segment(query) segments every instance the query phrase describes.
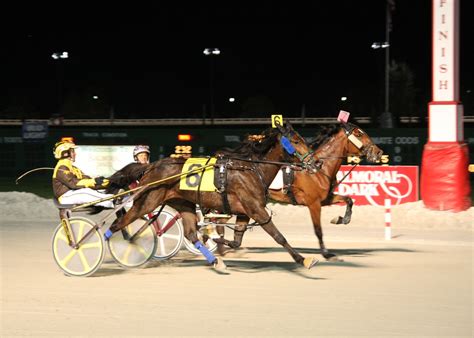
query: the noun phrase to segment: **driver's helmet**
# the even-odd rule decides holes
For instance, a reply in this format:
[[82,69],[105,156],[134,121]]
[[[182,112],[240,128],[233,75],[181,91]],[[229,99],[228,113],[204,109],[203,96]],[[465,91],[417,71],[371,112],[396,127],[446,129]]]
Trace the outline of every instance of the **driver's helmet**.
[[150,149],[148,145],[136,145],[133,151],[133,157],[136,162],[137,160],[137,155],[144,152],[148,154],[149,157],[150,155]]
[[65,158],[70,156],[70,149],[76,149],[77,147],[73,142],[67,141],[60,141],[55,144],[55,145],[53,149],[53,152],[55,159],[60,159]]

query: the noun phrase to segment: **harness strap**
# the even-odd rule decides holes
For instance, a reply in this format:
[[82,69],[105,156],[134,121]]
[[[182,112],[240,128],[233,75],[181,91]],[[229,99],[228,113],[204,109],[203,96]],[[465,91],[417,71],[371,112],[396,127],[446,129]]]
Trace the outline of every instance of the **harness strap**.
[[272,219],[272,216],[269,216],[269,217],[265,222],[261,223],[256,222],[250,223],[247,225],[248,227],[259,226],[265,225],[269,223]]
[[227,168],[229,164],[229,159],[219,158],[216,163],[214,167],[218,169],[215,173],[215,180],[217,184],[218,193],[220,193],[222,200],[223,208],[223,212],[227,214],[231,214],[231,209],[230,204],[228,199],[227,188],[227,172],[228,172]]
[[297,205],[298,204],[296,200],[295,196],[292,190],[292,185],[294,181],[294,172],[290,166],[287,166],[282,168],[283,172],[283,188],[282,190],[284,194],[288,195],[293,205]]
[[259,168],[253,164],[252,165],[252,170],[256,172],[257,176],[258,177],[263,188],[265,193],[265,202],[269,201],[268,200],[269,195],[268,188],[265,183],[261,172]]
[[210,157],[209,157],[206,162],[202,169],[201,174],[201,179],[199,180],[199,184],[196,192],[197,194],[197,199],[198,205],[201,209],[201,192],[200,190],[203,179],[202,178],[204,175],[204,173],[208,166],[208,164],[211,159]]

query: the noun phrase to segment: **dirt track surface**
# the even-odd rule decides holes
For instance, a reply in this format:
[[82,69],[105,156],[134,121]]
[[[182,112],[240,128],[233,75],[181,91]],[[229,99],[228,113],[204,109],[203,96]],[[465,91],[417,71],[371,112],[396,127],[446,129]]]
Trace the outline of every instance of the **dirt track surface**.
[[392,241],[384,241],[383,220],[372,219],[370,224],[360,226],[355,218],[353,226],[324,225],[326,245],[345,262],[326,262],[319,254],[309,218],[291,211],[302,209],[285,209],[295,216],[289,219],[284,211],[273,218],[289,242],[305,256],[316,256],[321,262],[310,270],[298,267],[287,253],[260,229],[246,233],[243,249],[225,256],[230,275],[220,275],[207,266],[204,260],[183,250],[174,259],[163,262],[152,261],[143,269],[125,270],[108,257],[96,274],[87,278],[65,277],[56,266],[51,255],[50,239],[57,220],[24,221],[0,219],[1,324],[0,336],[215,336],[410,336],[473,337],[473,225],[435,230],[394,228]]

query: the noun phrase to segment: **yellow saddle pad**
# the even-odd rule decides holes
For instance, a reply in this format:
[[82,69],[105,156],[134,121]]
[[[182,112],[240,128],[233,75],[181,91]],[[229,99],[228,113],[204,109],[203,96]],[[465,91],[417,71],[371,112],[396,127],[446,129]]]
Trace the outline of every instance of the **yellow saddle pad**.
[[211,191],[213,192],[217,190],[214,184],[214,167],[212,166],[200,171],[198,169],[206,166],[215,164],[217,158],[189,158],[183,166],[182,171],[183,174],[190,171],[195,170],[195,172],[187,174],[182,176],[180,180],[180,190],[190,190]]

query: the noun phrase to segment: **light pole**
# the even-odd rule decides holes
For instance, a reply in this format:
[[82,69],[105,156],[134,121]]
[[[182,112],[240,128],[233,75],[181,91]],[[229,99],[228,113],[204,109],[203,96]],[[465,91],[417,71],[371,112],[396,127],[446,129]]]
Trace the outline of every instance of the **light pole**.
[[383,115],[381,118],[382,126],[390,128],[394,127],[393,126],[393,119],[392,115],[390,111],[390,71],[390,42],[391,20],[391,12],[394,7],[393,1],[387,0],[386,5],[386,11],[385,34],[385,42],[375,42],[370,46],[374,49],[378,49],[380,48],[385,49],[385,81],[384,106],[384,110]]
[[63,85],[64,71],[62,65],[62,60],[69,58],[69,53],[65,51],[61,53],[57,52],[52,53],[51,57],[59,63],[57,67],[57,82],[58,88],[57,99],[58,101],[57,114],[60,115],[60,113],[62,102],[62,93]]
[[214,99],[214,57],[218,55],[220,55],[220,50],[217,48],[206,48],[203,50],[203,54],[210,57],[210,66],[209,70],[210,70],[209,80],[210,86],[209,84],[210,94],[210,107],[209,111],[210,111],[211,124],[213,124],[215,110]]
[[[384,109],[383,113],[384,113],[383,119],[390,119],[390,125],[391,123],[391,115],[389,109],[390,109],[389,100],[389,90],[390,92],[389,83],[390,79],[389,78],[389,70],[390,66],[389,61],[389,48],[390,46],[389,41],[384,41],[386,42],[374,42],[371,46],[371,48],[376,49],[385,49],[385,74],[384,81],[385,79],[384,90],[385,90],[384,97]],[[386,38],[388,39],[388,32],[386,32]]]

